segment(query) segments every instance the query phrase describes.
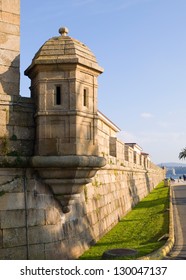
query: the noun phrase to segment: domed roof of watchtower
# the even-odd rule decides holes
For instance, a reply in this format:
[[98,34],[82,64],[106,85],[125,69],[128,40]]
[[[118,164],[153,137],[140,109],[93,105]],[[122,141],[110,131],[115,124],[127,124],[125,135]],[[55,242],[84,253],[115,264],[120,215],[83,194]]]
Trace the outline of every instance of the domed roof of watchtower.
[[95,55],[92,52],[88,47],[79,41],[68,36],[68,28],[62,26],[59,30],[60,36],[56,37],[52,37],[51,39],[47,40],[35,55],[30,66],[25,70],[25,75],[30,76],[33,68],[38,65],[65,64],[79,64],[86,67],[96,71],[99,74],[103,72],[103,68],[98,65]]

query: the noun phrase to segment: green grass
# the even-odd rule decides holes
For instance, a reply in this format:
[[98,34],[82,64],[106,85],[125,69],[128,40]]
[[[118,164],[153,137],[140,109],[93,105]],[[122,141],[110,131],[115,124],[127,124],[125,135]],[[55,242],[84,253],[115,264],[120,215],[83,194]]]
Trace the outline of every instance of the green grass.
[[169,188],[164,186],[163,181],[145,198],[140,202],[124,217],[120,221],[116,226],[103,237],[93,246],[78,259],[85,260],[97,260],[101,259],[104,251],[115,248],[128,248],[137,250],[138,254],[134,257],[123,257],[119,259],[135,259],[141,257],[150,253],[154,251],[163,246],[166,240],[158,241],[158,239],[168,232],[169,226],[169,211],[167,210],[169,207]]

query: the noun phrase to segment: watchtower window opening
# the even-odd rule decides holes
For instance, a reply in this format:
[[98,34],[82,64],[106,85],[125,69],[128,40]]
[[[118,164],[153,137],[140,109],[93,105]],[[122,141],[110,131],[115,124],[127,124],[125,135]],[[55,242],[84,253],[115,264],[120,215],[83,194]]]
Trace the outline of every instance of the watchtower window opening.
[[61,87],[60,86],[56,86],[56,105],[61,105]]
[[87,107],[88,105],[88,99],[87,101],[88,97],[87,89],[84,89],[83,94],[83,106]]

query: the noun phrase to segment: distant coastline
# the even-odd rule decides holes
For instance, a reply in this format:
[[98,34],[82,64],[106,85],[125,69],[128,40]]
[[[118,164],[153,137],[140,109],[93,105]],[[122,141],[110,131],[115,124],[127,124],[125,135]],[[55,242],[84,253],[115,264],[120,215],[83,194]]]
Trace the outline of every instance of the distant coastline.
[[158,164],[158,166],[163,167],[165,167],[167,169],[166,176],[168,178],[179,179],[181,177],[183,180],[183,175],[186,175],[186,164],[184,163],[177,163],[173,162],[170,162],[166,163],[162,163]]
[[166,163],[161,163],[157,164],[158,166],[163,167],[169,168],[182,167],[186,167],[186,163],[182,163],[170,162],[164,162]]

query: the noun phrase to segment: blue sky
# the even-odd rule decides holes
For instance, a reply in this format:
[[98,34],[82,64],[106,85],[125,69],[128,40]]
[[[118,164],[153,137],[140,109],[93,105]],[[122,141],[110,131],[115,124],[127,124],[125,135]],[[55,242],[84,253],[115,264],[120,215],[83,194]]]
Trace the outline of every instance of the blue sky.
[[62,26],[68,26],[70,36],[86,44],[96,56],[99,64],[104,68],[104,72],[99,78],[98,101],[98,108],[122,130],[118,137],[125,142],[136,142],[142,147],[144,151],[149,153],[154,163],[169,162],[184,162],[178,160],[178,154],[186,145],[186,130],[185,126],[186,114],[186,33],[186,0],[180,0],[60,0],[21,0],[21,96],[29,96],[29,89],[30,82],[28,78],[23,76],[24,71],[30,64],[35,53],[45,41],[54,36],[58,36],[58,29]]

